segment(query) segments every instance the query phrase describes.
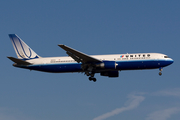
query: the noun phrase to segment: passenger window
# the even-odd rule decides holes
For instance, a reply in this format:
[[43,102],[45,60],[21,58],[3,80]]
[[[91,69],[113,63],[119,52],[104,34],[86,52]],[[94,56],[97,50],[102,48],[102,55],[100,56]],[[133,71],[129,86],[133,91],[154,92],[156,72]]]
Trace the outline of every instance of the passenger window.
[[150,57],[150,54],[146,55],[149,57]]
[[130,57],[133,57],[133,55],[130,55]]
[[126,55],[126,57],[129,57],[129,55]]

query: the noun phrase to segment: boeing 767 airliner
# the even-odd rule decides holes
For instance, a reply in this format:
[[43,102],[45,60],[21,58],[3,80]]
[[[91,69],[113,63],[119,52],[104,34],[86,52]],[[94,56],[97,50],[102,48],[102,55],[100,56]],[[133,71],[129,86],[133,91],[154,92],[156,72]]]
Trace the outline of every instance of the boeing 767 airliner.
[[96,78],[94,77],[95,73],[100,73],[101,76],[116,77],[120,76],[119,75],[119,71],[124,70],[132,70],[153,69],[159,69],[159,75],[162,75],[162,68],[169,65],[173,63],[173,60],[166,55],[165,54],[155,53],[148,53],[126,54],[122,54],[100,55],[88,55],[84,53],[78,51],[65,45],[59,44],[58,46],[65,50],[68,56],[64,57],[41,57],[37,54],[24,42],[15,34],[9,34],[9,35],[18,58],[11,57],[7,57],[14,62],[13,66],[26,69],[46,72],[59,73],[82,72],[86,74],[84,75],[90,76],[88,80],[96,82]]

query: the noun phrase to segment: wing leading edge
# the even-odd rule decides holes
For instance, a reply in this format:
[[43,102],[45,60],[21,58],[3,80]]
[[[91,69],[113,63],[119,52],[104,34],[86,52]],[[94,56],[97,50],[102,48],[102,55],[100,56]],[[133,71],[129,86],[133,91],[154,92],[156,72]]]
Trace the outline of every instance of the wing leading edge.
[[65,50],[68,55],[73,58],[73,59],[79,63],[79,62],[84,63],[93,63],[102,62],[102,61],[92,57],[84,53],[78,51],[65,45],[59,44],[58,46]]

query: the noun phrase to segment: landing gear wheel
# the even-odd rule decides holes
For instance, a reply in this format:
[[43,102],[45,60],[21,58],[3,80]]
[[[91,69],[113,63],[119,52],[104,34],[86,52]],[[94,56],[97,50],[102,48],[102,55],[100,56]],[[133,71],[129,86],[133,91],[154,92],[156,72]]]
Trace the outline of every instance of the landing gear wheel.
[[89,77],[89,80],[92,81],[92,79],[95,83],[96,82],[96,78]]
[[96,82],[96,78],[93,78],[93,81]]
[[159,72],[160,77],[162,74],[162,72]]

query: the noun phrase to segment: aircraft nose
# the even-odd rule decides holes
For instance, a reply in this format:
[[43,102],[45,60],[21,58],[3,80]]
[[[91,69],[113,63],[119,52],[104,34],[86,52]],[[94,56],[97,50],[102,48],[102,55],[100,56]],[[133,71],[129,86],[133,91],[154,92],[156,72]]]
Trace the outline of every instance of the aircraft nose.
[[171,64],[175,61],[174,60],[170,58],[168,61],[169,61],[169,64]]

